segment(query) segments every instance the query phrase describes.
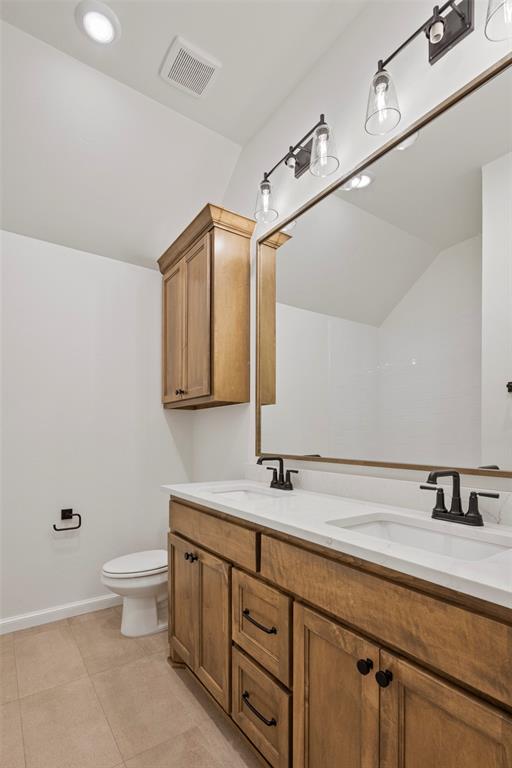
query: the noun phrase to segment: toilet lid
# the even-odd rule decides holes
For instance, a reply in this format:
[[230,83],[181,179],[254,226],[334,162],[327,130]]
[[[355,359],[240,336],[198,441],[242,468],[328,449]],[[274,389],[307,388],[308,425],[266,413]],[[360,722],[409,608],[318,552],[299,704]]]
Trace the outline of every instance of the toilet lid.
[[167,550],[150,550],[130,554],[119,557],[107,562],[103,567],[103,571],[109,574],[116,575],[160,573],[167,570]]

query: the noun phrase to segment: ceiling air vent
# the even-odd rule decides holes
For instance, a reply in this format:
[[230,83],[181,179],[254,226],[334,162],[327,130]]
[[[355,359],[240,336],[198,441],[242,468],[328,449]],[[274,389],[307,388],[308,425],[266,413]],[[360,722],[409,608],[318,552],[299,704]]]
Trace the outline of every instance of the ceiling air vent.
[[188,93],[198,97],[202,96],[214,81],[217,71],[222,67],[221,63],[180,37],[176,37],[173,42],[166,56],[159,74],[164,81]]

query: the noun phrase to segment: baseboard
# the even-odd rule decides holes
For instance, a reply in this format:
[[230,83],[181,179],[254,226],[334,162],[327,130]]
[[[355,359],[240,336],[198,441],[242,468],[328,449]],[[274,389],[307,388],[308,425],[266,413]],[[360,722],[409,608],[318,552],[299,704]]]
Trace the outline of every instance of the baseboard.
[[96,597],[84,600],[65,604],[42,610],[19,615],[2,619],[0,619],[0,635],[56,621],[74,616],[96,611],[118,605],[122,604],[122,598],[113,594]]

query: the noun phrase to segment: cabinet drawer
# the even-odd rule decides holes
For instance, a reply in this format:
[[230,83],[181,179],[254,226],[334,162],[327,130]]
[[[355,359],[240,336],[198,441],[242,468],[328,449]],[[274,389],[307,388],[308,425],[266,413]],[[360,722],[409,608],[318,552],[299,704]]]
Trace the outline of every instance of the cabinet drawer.
[[237,648],[233,648],[232,669],[232,717],[245,734],[274,768],[288,768],[290,756],[290,694],[285,691],[266,673]]
[[178,533],[217,553],[230,562],[238,564],[250,570],[257,571],[257,546],[259,534],[252,530],[200,511],[175,500],[171,500],[170,507],[170,528],[173,533]]
[[510,650],[512,646],[512,627],[508,625],[327,558],[264,535],[261,541],[261,574],[277,585],[367,634],[379,638],[381,643],[395,649],[507,705],[512,707],[512,667],[510,663]]
[[283,683],[290,687],[290,655],[291,599],[277,590],[242,572],[234,570],[232,577],[232,634],[233,640]]

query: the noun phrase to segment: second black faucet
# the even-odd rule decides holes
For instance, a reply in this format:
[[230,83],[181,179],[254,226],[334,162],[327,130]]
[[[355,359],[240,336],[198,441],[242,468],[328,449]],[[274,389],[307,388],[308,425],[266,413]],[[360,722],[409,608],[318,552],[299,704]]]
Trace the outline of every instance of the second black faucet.
[[279,466],[279,474],[277,468],[273,467],[268,467],[273,473],[272,479],[269,487],[284,490],[293,490],[293,485],[291,481],[291,474],[297,474],[298,470],[287,469],[285,475],[284,466],[284,462],[283,457],[266,455],[258,457],[257,464],[261,465],[265,462],[270,461],[278,462]]

